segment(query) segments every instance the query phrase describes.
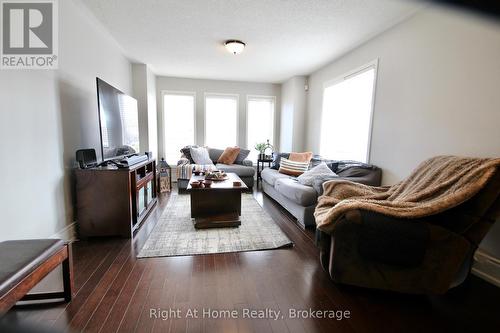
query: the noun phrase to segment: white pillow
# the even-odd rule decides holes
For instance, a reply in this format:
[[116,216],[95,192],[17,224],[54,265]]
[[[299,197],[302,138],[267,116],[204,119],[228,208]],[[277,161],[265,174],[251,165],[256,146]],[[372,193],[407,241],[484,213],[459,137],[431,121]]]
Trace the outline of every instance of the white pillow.
[[213,163],[209,156],[209,154],[208,150],[204,147],[194,148],[196,147],[191,147],[190,150],[191,156],[195,164],[202,165],[213,165]]
[[322,163],[311,169],[305,172],[297,178],[298,182],[303,185],[312,186],[314,182],[315,179],[321,176],[338,176],[325,164],[327,163],[322,162]]

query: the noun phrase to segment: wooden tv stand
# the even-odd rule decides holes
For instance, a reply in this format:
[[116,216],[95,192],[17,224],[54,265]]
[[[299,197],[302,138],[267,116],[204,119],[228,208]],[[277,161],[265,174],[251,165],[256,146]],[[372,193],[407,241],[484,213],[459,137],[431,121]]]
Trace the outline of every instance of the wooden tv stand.
[[132,238],[135,231],[142,225],[149,213],[155,206],[157,202],[156,177],[156,162],[153,158],[149,160],[126,168],[119,168],[112,166],[76,170],[77,223],[78,235],[81,239],[96,236],[119,236],[127,238]]

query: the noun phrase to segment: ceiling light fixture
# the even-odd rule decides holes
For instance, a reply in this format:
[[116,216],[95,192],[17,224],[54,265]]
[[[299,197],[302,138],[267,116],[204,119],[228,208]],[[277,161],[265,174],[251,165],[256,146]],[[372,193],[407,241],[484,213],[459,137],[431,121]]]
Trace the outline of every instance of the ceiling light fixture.
[[224,43],[224,44],[228,52],[235,54],[235,55],[241,53],[245,47],[247,45],[241,41],[237,40],[229,40]]

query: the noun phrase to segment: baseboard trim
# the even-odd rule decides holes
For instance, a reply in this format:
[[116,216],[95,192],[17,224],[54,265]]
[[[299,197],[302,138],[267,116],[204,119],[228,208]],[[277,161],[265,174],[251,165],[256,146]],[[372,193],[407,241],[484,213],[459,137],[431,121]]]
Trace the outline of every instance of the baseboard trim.
[[50,237],[50,238],[54,238],[63,239],[63,240],[72,242],[76,240],[76,221],[75,221],[65,227]]
[[500,259],[488,253],[482,249],[479,249],[475,252],[473,265],[471,270],[473,274],[499,287],[500,287]]
[[475,268],[472,268],[472,273],[482,279],[485,280],[498,287],[500,287],[500,280],[494,277]]

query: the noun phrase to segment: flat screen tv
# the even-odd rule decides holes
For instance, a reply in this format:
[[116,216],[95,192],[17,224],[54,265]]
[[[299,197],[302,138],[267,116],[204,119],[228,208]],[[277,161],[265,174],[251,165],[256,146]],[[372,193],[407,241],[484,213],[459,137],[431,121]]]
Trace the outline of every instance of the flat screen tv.
[[139,152],[139,137],[138,114],[137,100],[125,94],[99,78],[96,78],[97,82],[97,90],[100,130],[102,161],[117,159],[135,154]]

